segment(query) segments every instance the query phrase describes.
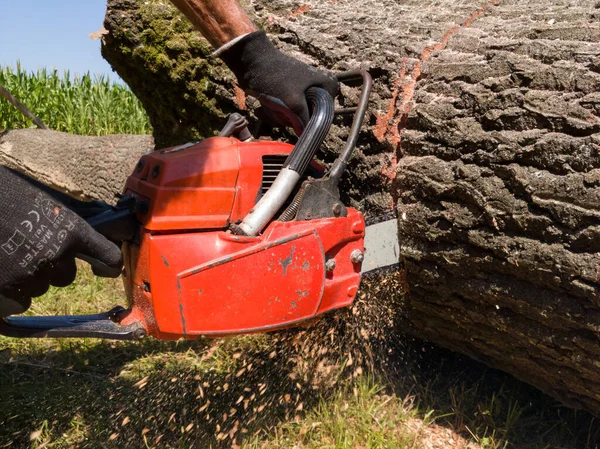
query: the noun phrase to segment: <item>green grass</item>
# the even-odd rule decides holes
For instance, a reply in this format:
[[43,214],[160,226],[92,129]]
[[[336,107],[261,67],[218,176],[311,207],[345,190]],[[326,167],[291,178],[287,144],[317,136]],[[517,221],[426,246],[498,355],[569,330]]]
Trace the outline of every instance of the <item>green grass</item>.
[[[127,448],[150,447],[165,448],[243,447],[249,449],[280,448],[401,448],[442,447],[501,448],[552,449],[599,448],[600,428],[598,421],[586,413],[569,410],[548,397],[509,376],[452,353],[397,334],[377,343],[386,348],[387,359],[361,371],[344,354],[347,337],[333,318],[307,330],[213,340],[163,342],[150,339],[139,342],[114,342],[91,339],[19,340],[0,337],[0,448],[46,447],[51,448]],[[29,314],[82,313],[108,309],[122,300],[123,291],[119,281],[95,278],[87,268],[81,268],[76,285],[63,289],[54,289],[35,301]],[[333,370],[329,370],[322,343],[313,344],[326,334]]]
[[[367,376],[359,378],[352,384],[339,389],[328,399],[321,399],[315,407],[304,417],[276,426],[268,436],[262,435],[244,445],[248,448],[274,447],[281,448],[291,447],[316,449],[323,448],[387,448],[391,449],[402,448],[419,448],[421,440],[419,432],[406,426],[409,420],[419,419],[416,410],[412,409],[406,402],[393,395],[386,394],[383,388]],[[426,425],[430,423],[429,417],[424,419]]]
[[[36,72],[25,72],[18,63],[15,68],[5,66],[0,68],[0,85],[4,86],[13,96],[23,103],[52,130],[84,135],[127,134],[150,134],[152,130],[147,116],[139,101],[125,85],[111,82],[109,78],[104,76],[92,76],[88,73],[81,76],[72,76],[67,71],[60,77],[56,70],[50,71],[42,68]],[[8,101],[0,96],[0,130],[33,127],[32,122],[26,118]]]

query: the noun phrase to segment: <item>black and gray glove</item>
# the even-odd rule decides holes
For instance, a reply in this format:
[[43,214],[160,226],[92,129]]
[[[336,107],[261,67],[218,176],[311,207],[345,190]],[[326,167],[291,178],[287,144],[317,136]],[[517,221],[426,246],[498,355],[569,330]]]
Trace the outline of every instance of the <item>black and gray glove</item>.
[[311,87],[319,87],[324,89],[334,98],[338,91],[338,82],[334,76],[305,64],[280,52],[268,39],[265,32],[261,30],[246,35],[229,48],[220,52],[220,56],[236,76],[240,85],[245,91],[259,100],[262,107],[262,116],[268,121],[276,125],[285,126],[292,126],[296,134],[300,135],[309,120],[309,110],[306,98],[306,90]]
[[[75,257],[78,257],[110,269],[102,272],[118,276],[122,265],[121,249],[98,233],[80,216],[64,205],[60,200],[63,195],[5,167],[0,167],[0,302],[13,313],[27,310],[32,297],[40,296],[46,292],[50,285],[61,287],[72,283],[76,275]],[[5,316],[9,313],[0,311]],[[23,310],[19,310],[19,304]]]

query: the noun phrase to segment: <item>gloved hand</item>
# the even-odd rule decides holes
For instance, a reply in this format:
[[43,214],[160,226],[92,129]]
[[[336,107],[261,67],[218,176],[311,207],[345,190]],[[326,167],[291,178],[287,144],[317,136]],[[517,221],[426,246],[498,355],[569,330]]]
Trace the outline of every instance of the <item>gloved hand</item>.
[[[75,257],[112,268],[112,273],[115,277],[119,275],[122,262],[120,249],[94,230],[84,219],[68,208],[59,199],[63,194],[41,186],[36,182],[5,167],[0,167],[0,302],[12,313],[24,311],[29,307],[31,298],[44,294],[51,285],[62,287],[72,283],[76,275]],[[8,314],[0,309],[0,316]]]
[[338,82],[334,76],[309,66],[280,52],[268,39],[265,32],[261,30],[246,35],[229,48],[220,52],[220,56],[236,76],[240,85],[245,91],[259,100],[263,109],[263,115],[266,120],[276,125],[287,126],[291,125],[297,135],[301,134],[309,119],[309,108],[304,94],[309,87],[320,87],[324,89],[334,98],[338,90]]

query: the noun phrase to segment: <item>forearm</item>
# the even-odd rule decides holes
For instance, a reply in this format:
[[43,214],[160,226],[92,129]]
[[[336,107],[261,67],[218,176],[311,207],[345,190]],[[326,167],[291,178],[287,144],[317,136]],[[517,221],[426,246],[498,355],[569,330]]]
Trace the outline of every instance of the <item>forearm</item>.
[[244,34],[259,30],[257,29],[237,0],[171,0],[173,4],[177,7],[215,48],[218,48],[235,38]]

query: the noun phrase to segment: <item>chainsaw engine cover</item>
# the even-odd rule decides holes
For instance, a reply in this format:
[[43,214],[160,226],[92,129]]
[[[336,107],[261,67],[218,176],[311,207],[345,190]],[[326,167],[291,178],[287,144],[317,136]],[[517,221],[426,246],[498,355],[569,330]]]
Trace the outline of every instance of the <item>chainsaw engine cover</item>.
[[148,203],[147,210],[138,215],[141,227],[138,239],[124,244],[126,291],[132,304],[131,311],[120,324],[141,323],[148,333],[162,339],[194,338],[200,335],[225,335],[282,329],[352,303],[360,281],[360,263],[353,263],[352,252],[364,250],[364,219],[358,211],[349,208],[347,216],[288,222],[272,221],[258,237],[233,236],[226,228],[245,216],[269,187],[293,147],[287,144],[269,141],[241,142],[234,138],[215,137],[190,146],[176,147],[144,156],[127,182],[125,191]]

